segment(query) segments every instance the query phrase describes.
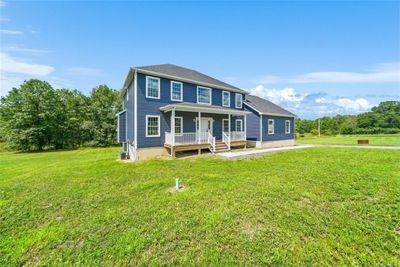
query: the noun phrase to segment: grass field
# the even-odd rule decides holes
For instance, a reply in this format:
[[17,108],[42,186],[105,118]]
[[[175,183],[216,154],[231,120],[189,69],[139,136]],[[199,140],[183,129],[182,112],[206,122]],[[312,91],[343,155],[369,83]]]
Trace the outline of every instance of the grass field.
[[321,136],[321,137],[309,135],[300,138],[296,140],[297,143],[302,144],[322,144],[343,145],[357,145],[357,139],[369,139],[369,145],[378,146],[400,146],[400,134],[387,134],[385,135],[381,134],[379,135],[348,135],[326,136]]
[[[308,265],[323,266],[332,265],[397,266],[400,262],[400,151],[368,150],[328,148],[312,148],[283,152],[255,159],[225,161],[210,157],[173,160],[155,160],[138,163],[121,163],[116,160],[118,148],[24,154],[0,153],[0,266],[41,265],[74,265],[97,266],[134,265]],[[172,194],[168,192],[176,177],[181,178],[187,190]]]

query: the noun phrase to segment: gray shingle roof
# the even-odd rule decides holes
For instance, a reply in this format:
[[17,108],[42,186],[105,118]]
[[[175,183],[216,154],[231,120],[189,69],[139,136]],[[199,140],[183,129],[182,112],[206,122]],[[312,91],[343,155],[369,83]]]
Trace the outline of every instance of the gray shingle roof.
[[245,104],[247,104],[263,114],[278,115],[288,116],[293,117],[297,117],[296,115],[269,101],[260,97],[252,95],[246,95]]
[[175,77],[196,82],[200,84],[206,84],[212,86],[221,87],[230,90],[243,93],[248,95],[248,92],[244,90],[231,85],[221,81],[199,72],[191,69],[186,68],[171,64],[160,64],[162,65],[140,66],[135,68],[135,69],[157,73]]

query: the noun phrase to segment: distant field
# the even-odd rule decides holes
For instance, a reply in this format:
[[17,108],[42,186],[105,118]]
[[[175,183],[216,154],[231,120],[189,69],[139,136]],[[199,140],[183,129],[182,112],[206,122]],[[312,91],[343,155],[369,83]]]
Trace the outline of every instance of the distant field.
[[[211,157],[170,160],[153,160],[137,163],[122,163],[116,160],[120,148],[107,148],[43,153],[0,153],[0,266],[148,266],[171,265],[196,266],[398,266],[400,262],[400,208],[399,204],[400,186],[400,151],[335,148],[313,148],[289,151],[252,159],[229,161]],[[174,185],[177,176],[187,188],[184,192],[172,194],[167,191]]]
[[326,136],[320,136],[322,137],[308,135],[304,137],[301,137],[295,141],[300,144],[328,144],[349,145],[357,145],[357,139],[369,139],[369,145],[378,146],[400,146],[400,134],[384,134],[386,135],[380,134],[382,135],[348,135]]

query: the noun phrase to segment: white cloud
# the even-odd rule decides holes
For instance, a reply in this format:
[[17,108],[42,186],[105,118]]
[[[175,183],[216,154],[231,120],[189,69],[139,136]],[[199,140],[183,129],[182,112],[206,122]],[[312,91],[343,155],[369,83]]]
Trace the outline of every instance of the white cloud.
[[370,104],[369,103],[366,99],[362,98],[357,98],[359,99],[352,100],[348,98],[343,98],[336,100],[335,103],[337,106],[342,107],[346,110],[355,111],[365,111],[369,109],[370,108]]
[[0,68],[0,72],[4,73],[8,73],[25,74],[35,76],[45,76],[49,74],[55,70],[52,66],[37,64],[28,63],[16,60],[9,56],[8,54],[4,53],[0,53],[0,59],[1,63]]
[[7,46],[1,49],[4,51],[17,52],[23,52],[37,54],[41,54],[50,53],[54,51],[39,49],[26,48],[15,46]]
[[0,34],[7,35],[18,35],[23,34],[23,32],[18,30],[12,30],[0,29]]
[[322,92],[316,93],[298,93],[294,88],[272,89],[268,89],[263,85],[259,85],[254,88],[247,90],[252,94],[269,100],[296,114],[301,118],[314,118],[324,116],[334,116],[338,114],[357,114],[363,112],[368,111],[372,106],[367,99],[358,97],[353,99],[346,97],[337,98],[328,96],[327,94]]
[[82,67],[70,67],[72,68],[68,68],[67,70],[70,74],[82,76],[99,76],[103,75],[102,71],[99,70],[94,68]]
[[51,66],[39,64],[35,64],[22,61],[23,60],[18,60],[10,56],[9,54],[0,52],[0,95],[4,95],[13,87],[19,86],[23,81],[31,78],[44,77],[48,78],[48,75],[54,71],[54,68]]
[[291,77],[267,76],[261,79],[260,82],[264,84],[283,82],[296,83],[385,83],[400,82],[400,62],[391,62],[387,63],[383,63],[375,65],[362,72],[336,71],[324,71],[312,72],[306,73]]

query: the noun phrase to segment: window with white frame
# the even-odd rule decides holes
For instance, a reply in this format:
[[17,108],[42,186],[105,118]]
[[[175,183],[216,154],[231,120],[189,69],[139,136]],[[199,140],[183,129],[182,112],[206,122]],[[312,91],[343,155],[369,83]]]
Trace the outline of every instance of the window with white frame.
[[222,122],[222,126],[223,132],[224,132],[228,133],[229,131],[229,119],[223,119]]
[[182,135],[183,133],[183,117],[175,117],[175,135]]
[[286,134],[290,134],[290,120],[285,120],[285,132]]
[[235,127],[237,132],[242,132],[243,130],[243,126],[242,121],[241,119],[237,119],[236,122],[236,127]]
[[206,104],[212,105],[211,104],[211,88],[204,87],[198,86],[197,89],[197,103]]
[[146,115],[146,137],[160,137],[160,116],[152,115]]
[[183,101],[183,84],[181,82],[171,81],[171,100],[174,101]]
[[272,119],[268,119],[268,134],[274,134],[274,120]]
[[222,91],[222,105],[226,107],[229,107],[230,105],[230,92],[226,91]]
[[235,107],[238,108],[242,108],[242,94],[240,94],[236,93],[235,96]]
[[160,99],[160,79],[158,78],[147,76],[146,77],[146,97],[149,98]]

